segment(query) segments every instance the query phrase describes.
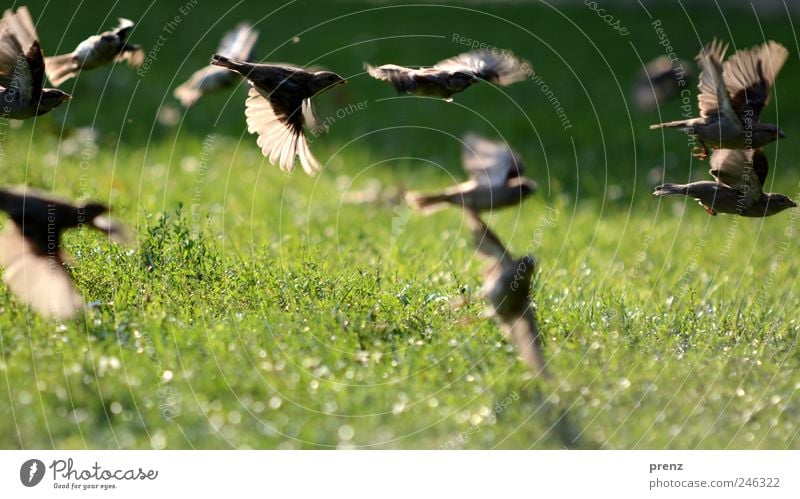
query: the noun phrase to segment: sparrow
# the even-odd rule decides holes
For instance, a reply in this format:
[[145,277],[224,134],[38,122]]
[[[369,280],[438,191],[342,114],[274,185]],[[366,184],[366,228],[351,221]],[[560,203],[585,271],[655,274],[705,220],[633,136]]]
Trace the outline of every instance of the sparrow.
[[6,9],[0,22],[0,116],[12,119],[25,119],[45,114],[72,97],[59,89],[43,88],[45,73],[45,61],[31,15],[26,7],[22,5],[15,13]]
[[[233,86],[241,77],[236,73],[217,66],[209,65],[197,71],[184,83],[175,89],[174,94],[175,98],[179,100],[183,106],[188,108],[204,95],[221,91]],[[217,52],[225,57],[250,62],[254,46],[260,34],[248,22],[242,22],[224,35]]]
[[484,270],[484,284],[481,290],[481,295],[489,304],[488,312],[497,319],[504,333],[517,347],[525,364],[535,373],[548,377],[538,329],[535,305],[531,303],[530,292],[535,266],[534,258],[527,255],[517,259],[513,258],[500,240],[485,224],[474,210],[464,209],[467,225],[472,233],[477,249],[477,253],[490,262]]
[[271,163],[276,164],[284,171],[290,173],[294,170],[295,157],[298,157],[302,167],[307,174],[311,175],[320,170],[321,166],[311,153],[303,129],[305,123],[313,124],[315,120],[311,100],[316,95],[334,86],[346,83],[345,79],[335,73],[328,71],[309,72],[300,68],[282,65],[254,64],[229,58],[215,53],[212,58],[212,65],[224,67],[247,78],[251,86],[245,112],[249,132],[258,134],[257,143],[261,148],[263,154]]
[[639,73],[634,80],[631,89],[632,100],[639,111],[648,112],[653,110],[679,94],[681,88],[687,85],[692,77],[688,62],[678,59],[673,61],[669,56],[663,55],[649,62]]
[[438,194],[424,194],[414,191],[406,193],[406,200],[408,204],[427,214],[431,213],[445,207],[449,204],[462,206],[479,212],[518,204],[537,190],[537,183],[524,176],[524,166],[518,154],[504,142],[491,140],[469,133],[463,137],[462,154],[462,166],[471,179],[455,185]]
[[0,234],[0,262],[5,268],[3,278],[10,289],[20,300],[28,304],[39,314],[62,320],[70,318],[82,307],[83,301],[65,268],[65,264],[70,258],[61,247],[61,235],[65,230],[86,225],[106,233],[115,240],[125,240],[126,234],[125,229],[105,216],[109,208],[99,203],[77,205],[28,188],[0,188],[0,209],[9,215],[10,221]]
[[747,217],[767,217],[798,205],[784,194],[762,192],[769,168],[767,157],[761,149],[740,150],[718,149],[713,152],[710,159],[711,171],[714,181],[702,181],[685,184],[673,184],[669,183],[658,186],[653,194],[659,196],[679,194],[692,197],[700,203],[711,216],[721,213],[736,214]]
[[517,58],[508,51],[496,51],[478,50],[464,53],[439,62],[432,67],[423,67],[416,69],[390,64],[375,67],[365,62],[364,68],[373,78],[390,82],[400,94],[408,94],[441,98],[447,101],[452,101],[452,95],[462,91],[481,80],[504,86],[523,80],[533,72],[529,62]]
[[88,70],[113,63],[125,61],[132,67],[140,67],[144,61],[144,52],[140,46],[128,44],[127,39],[134,26],[133,21],[123,18],[119,18],[119,24],[115,29],[91,36],[79,44],[72,53],[47,58],[45,63],[48,79],[57,87],[67,80],[76,76],[82,70]]
[[707,158],[709,143],[713,148],[732,149],[760,148],[786,135],[776,124],[761,123],[758,118],[769,100],[771,89],[777,74],[788,57],[788,50],[778,42],[770,41],[747,50],[739,50],[722,64],[728,46],[716,40],[702,49],[697,58],[701,70],[699,84],[698,105],[701,117],[652,125],[650,129],[677,128],[698,139],[702,147],[697,147],[693,152],[696,157]]

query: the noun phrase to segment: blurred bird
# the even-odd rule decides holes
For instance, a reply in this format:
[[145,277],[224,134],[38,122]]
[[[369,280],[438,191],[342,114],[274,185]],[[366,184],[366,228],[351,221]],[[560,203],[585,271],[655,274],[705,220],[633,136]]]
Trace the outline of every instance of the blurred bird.
[[11,220],[0,235],[0,263],[6,268],[3,277],[12,292],[22,301],[28,304],[38,313],[63,320],[73,316],[82,306],[82,300],[64,266],[70,259],[61,247],[61,235],[64,230],[85,225],[107,233],[114,240],[125,240],[126,234],[125,229],[105,216],[108,210],[107,206],[97,203],[76,205],[27,188],[0,189],[0,210],[6,212]]
[[759,119],[761,112],[769,101],[770,93],[775,78],[788,56],[787,48],[773,40],[751,49],[738,51],[722,64],[728,46],[716,40],[704,48],[696,58],[701,68],[698,101],[700,117],[652,125],[649,129],[668,128],[678,128],[699,140],[702,147],[696,147],[693,153],[700,158],[708,157],[708,144],[714,148],[733,149],[760,148],[780,138],[786,137],[776,124],[761,123]]
[[299,68],[280,65],[256,64],[230,59],[216,53],[212,58],[212,65],[223,67],[236,72],[247,78],[251,86],[245,112],[249,132],[258,134],[257,142],[263,154],[271,163],[279,165],[283,171],[293,172],[296,155],[307,174],[311,175],[320,170],[321,166],[311,153],[302,127],[307,121],[312,127],[315,120],[311,100],[314,96],[339,84],[346,83],[345,79],[335,73],[328,71],[309,72]]
[[88,38],[79,44],[74,51],[68,54],[54,56],[46,59],[46,69],[48,78],[54,86],[59,86],[65,81],[76,76],[82,70],[88,70],[113,63],[125,61],[132,67],[140,67],[144,60],[144,53],[140,46],[128,44],[127,39],[135,24],[131,20],[120,18],[118,27],[112,30]]
[[535,260],[527,255],[515,260],[499,239],[484,223],[473,210],[464,209],[467,224],[473,235],[478,253],[490,262],[484,270],[484,283],[481,294],[490,303],[489,312],[498,320],[505,335],[514,342],[527,366],[535,373],[548,377],[545,367],[545,361],[541,348],[535,308],[530,299],[530,290],[535,269]]
[[702,181],[685,184],[665,184],[658,186],[653,194],[659,196],[679,194],[692,197],[698,201],[711,216],[720,213],[736,214],[747,217],[766,217],[797,206],[795,202],[783,194],[762,192],[769,168],[767,157],[760,149],[741,150],[719,149],[714,151],[710,160],[711,168],[710,172],[716,181]]
[[445,207],[449,204],[463,206],[479,212],[518,204],[537,190],[537,184],[532,180],[524,176],[524,166],[518,154],[504,142],[489,140],[474,134],[468,134],[463,137],[462,156],[462,166],[471,179],[446,189],[441,193],[428,195],[413,191],[406,194],[406,202],[425,213],[431,213]]
[[364,69],[376,79],[390,82],[399,93],[443,98],[447,101],[452,101],[452,95],[462,91],[481,80],[488,81],[501,86],[506,86],[523,80],[531,74],[533,68],[527,61],[518,59],[507,51],[495,51],[480,50],[469,52],[441,61],[433,66],[416,69],[390,64],[374,67],[365,62]]
[[687,86],[692,75],[688,63],[682,60],[672,60],[669,56],[663,55],[649,62],[639,73],[633,82],[631,90],[632,101],[640,112],[650,112],[679,94],[681,88]]
[[32,18],[27,8],[22,6],[14,13],[10,9],[5,11],[0,25],[0,115],[6,118],[17,119],[25,119],[45,114],[72,97],[59,89],[43,88],[45,73],[45,61]]
[[[175,89],[174,96],[186,107],[192,106],[198,99],[207,94],[219,92],[233,86],[241,77],[235,73],[219,66],[209,65],[197,71],[184,83]],[[254,30],[251,24],[242,22],[224,36],[217,51],[221,55],[228,58],[251,62],[253,49],[259,35],[258,31]]]

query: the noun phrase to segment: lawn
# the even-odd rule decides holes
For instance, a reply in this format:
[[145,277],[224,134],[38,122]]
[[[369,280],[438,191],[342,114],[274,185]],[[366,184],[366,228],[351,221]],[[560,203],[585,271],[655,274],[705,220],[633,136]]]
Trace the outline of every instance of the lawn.
[[[709,216],[689,199],[655,199],[650,193],[662,177],[677,182],[706,177],[707,163],[693,160],[682,133],[648,131],[647,124],[682,117],[679,99],[652,113],[640,113],[629,102],[629,83],[643,62],[666,52],[651,23],[658,19],[674,52],[689,60],[715,34],[743,49],[773,38],[791,50],[763,119],[779,123],[789,138],[767,148],[772,168],[766,189],[800,198],[800,125],[787,118],[800,111],[800,66],[793,17],[780,8],[754,11],[749,4],[721,12],[695,1],[642,7],[635,3],[600,2],[629,33],[622,34],[581,2],[424,4],[342,1],[262,2],[107,2],[84,0],[75,12],[59,2],[29,2],[46,54],[62,53],[125,16],[138,22],[131,39],[151,52],[160,36],[165,40],[140,74],[121,65],[88,73],[64,86],[74,100],[38,120],[3,125],[0,183],[28,184],[66,196],[104,201],[136,232],[136,244],[116,247],[90,231],[70,233],[64,244],[75,258],[72,274],[89,305],[81,318],[61,324],[35,316],[0,287],[0,445],[4,448],[605,448],[800,448],[800,378],[797,210],[764,219]],[[490,224],[515,254],[531,252],[540,264],[533,289],[553,381],[532,378],[477,298],[482,267],[457,209],[424,216],[390,200],[396,189],[437,189],[462,178],[459,137],[469,130],[504,139],[520,151],[541,190],[521,206],[492,214]],[[263,159],[244,123],[245,86],[204,100],[184,113],[171,90],[208,61],[224,31],[244,18],[257,23],[259,59],[331,67],[350,82],[316,98],[317,112],[332,125],[312,140],[311,149],[326,166],[315,178],[298,170],[289,177]],[[503,88],[477,84],[452,102],[397,96],[390,87],[363,74],[362,62],[425,65],[469,49],[461,37],[514,51],[531,62],[539,79]],[[344,202],[363,189],[379,189],[389,200],[363,204]]]

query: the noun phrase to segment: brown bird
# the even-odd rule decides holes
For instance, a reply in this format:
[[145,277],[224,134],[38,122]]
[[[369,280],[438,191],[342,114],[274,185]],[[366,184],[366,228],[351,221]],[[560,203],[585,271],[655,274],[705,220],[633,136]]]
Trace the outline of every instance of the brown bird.
[[747,217],[767,217],[798,205],[784,194],[762,192],[769,168],[767,157],[761,149],[739,150],[719,149],[714,151],[710,160],[711,168],[710,172],[716,181],[702,181],[685,184],[665,184],[658,186],[653,194],[659,196],[679,194],[695,198],[711,216],[720,213],[736,214]]
[[96,203],[78,205],[26,188],[0,189],[0,209],[8,214],[10,221],[0,235],[0,263],[6,268],[3,277],[12,292],[22,301],[28,304],[40,314],[62,320],[70,318],[82,307],[82,299],[65,268],[65,263],[70,259],[61,247],[61,235],[65,230],[86,225],[106,233],[117,241],[126,239],[125,229],[105,216],[108,210],[104,204]]
[[439,62],[432,67],[423,67],[416,69],[390,64],[374,67],[365,62],[364,68],[373,78],[390,82],[399,93],[436,97],[452,102],[452,95],[462,91],[481,80],[488,81],[501,86],[506,86],[523,80],[531,74],[533,68],[527,61],[518,59],[508,51],[495,51],[479,50],[465,53]]
[[481,294],[489,303],[489,311],[499,322],[504,333],[517,347],[525,363],[534,373],[549,377],[548,373],[545,369],[545,360],[542,352],[536,315],[536,308],[529,298],[535,266],[533,257],[527,255],[515,260],[500,240],[485,224],[475,212],[469,209],[464,209],[467,224],[473,235],[478,253],[490,262],[484,270],[484,283]]
[[72,53],[50,57],[46,59],[46,69],[48,78],[54,86],[59,86],[65,81],[76,76],[82,70],[88,70],[118,62],[125,61],[132,67],[140,67],[144,60],[144,53],[140,46],[128,44],[127,39],[133,28],[134,24],[131,20],[120,18],[119,24],[115,29],[91,36],[79,44]]
[[16,13],[6,10],[0,23],[0,115],[6,118],[17,119],[25,119],[45,114],[72,97],[59,89],[43,88],[45,73],[45,61],[32,18],[27,8],[23,6],[18,8]]
[[282,170],[289,172],[293,171],[296,156],[307,175],[311,175],[320,170],[321,166],[311,153],[303,129],[305,122],[314,123],[314,117],[311,98],[338,84],[346,83],[345,79],[335,73],[328,71],[309,72],[299,68],[278,65],[256,64],[230,59],[216,53],[212,58],[212,65],[223,67],[236,72],[247,78],[251,86],[245,112],[249,132],[258,134],[257,142],[263,154],[271,163],[279,165]]
[[642,112],[650,112],[679,94],[682,88],[688,86],[692,76],[689,64],[685,61],[679,59],[673,60],[668,55],[663,55],[649,62],[639,73],[634,80],[631,89],[631,97],[637,109]]
[[[175,89],[174,96],[181,102],[184,107],[190,107],[200,98],[205,95],[218,92],[231,87],[242,78],[236,73],[218,66],[209,65],[197,71],[184,83]],[[238,25],[232,30],[226,33],[221,42],[217,52],[224,57],[251,62],[252,52],[259,35],[258,31],[254,30],[251,24],[244,22]]]
[[448,188],[438,194],[422,194],[414,191],[406,193],[406,202],[425,213],[430,213],[445,207],[449,204],[462,206],[479,212],[518,204],[537,190],[537,184],[532,180],[524,176],[524,166],[517,152],[510,148],[505,142],[489,140],[474,134],[468,134],[463,137],[462,156],[462,166],[471,179]]
[[711,44],[703,49],[697,57],[701,69],[699,86],[698,105],[701,117],[652,125],[650,129],[667,128],[677,128],[698,139],[702,147],[695,148],[694,155],[704,159],[708,154],[708,144],[714,148],[733,149],[760,148],[786,135],[776,124],[760,123],[759,118],[763,109],[769,101],[770,94],[775,78],[788,56],[787,48],[773,40],[751,49],[738,51],[722,64],[727,47],[715,39]]

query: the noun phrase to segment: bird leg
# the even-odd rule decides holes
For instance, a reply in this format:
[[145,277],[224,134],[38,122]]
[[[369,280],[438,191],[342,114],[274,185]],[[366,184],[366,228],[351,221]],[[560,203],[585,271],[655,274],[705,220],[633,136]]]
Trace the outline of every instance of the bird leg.
[[692,156],[699,160],[703,160],[707,158],[710,152],[706,145],[703,141],[699,141],[702,146],[696,146],[692,148]]
[[713,210],[714,209],[710,207],[705,205],[702,205],[706,211],[710,216],[716,216],[717,214],[717,212]]

